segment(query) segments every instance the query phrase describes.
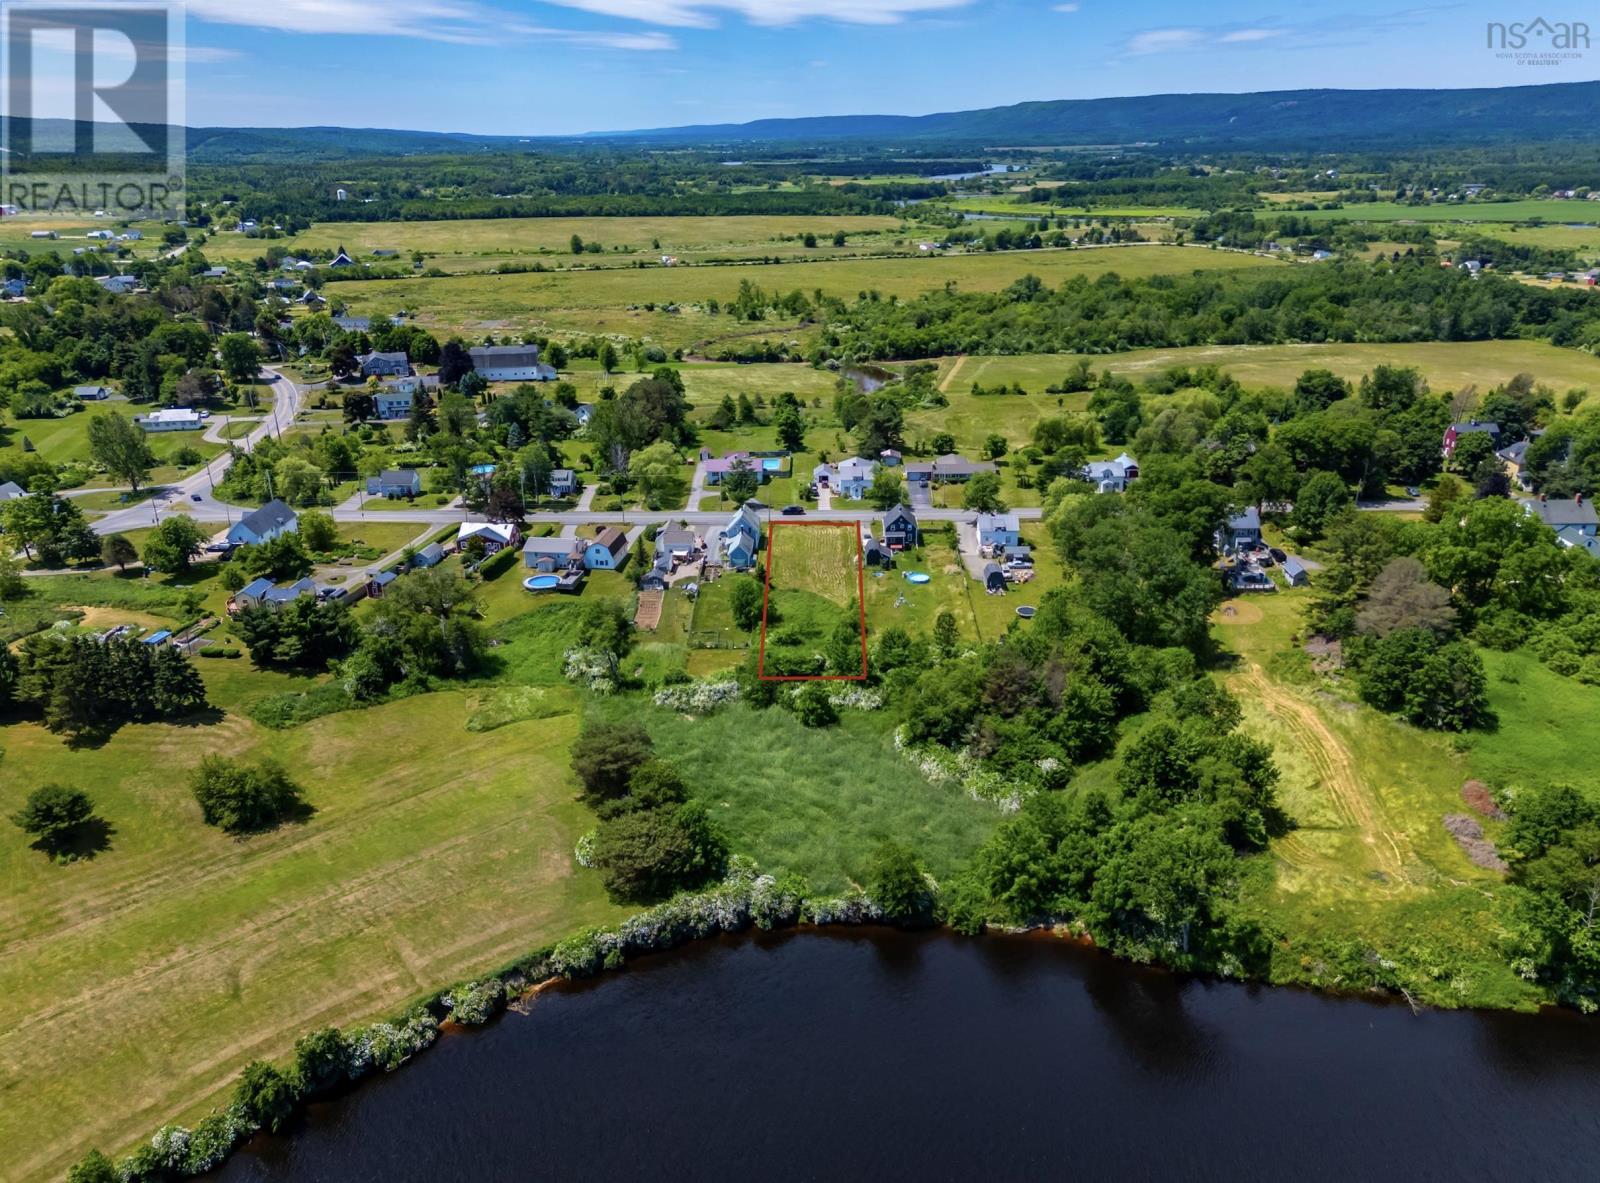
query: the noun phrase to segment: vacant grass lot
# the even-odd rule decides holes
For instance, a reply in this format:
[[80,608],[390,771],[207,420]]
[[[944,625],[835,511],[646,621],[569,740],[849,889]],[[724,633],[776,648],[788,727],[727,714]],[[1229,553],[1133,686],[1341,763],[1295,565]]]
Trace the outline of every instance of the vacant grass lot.
[[1069,187],[1059,194],[1061,204],[1027,202],[996,196],[963,197],[937,203],[965,212],[1037,218],[1043,216],[1142,219],[1203,216],[1207,211],[1193,207],[1169,206],[1097,206],[1090,208],[1070,203],[1072,194]]
[[1390,202],[1357,203],[1331,210],[1296,211],[1296,216],[1308,219],[1379,222],[1389,221],[1506,223],[1538,219],[1555,222],[1595,220],[1596,210],[1586,202],[1567,200],[1530,199],[1504,202],[1477,202],[1415,206]]
[[769,541],[770,585],[775,590],[809,591],[843,607],[859,597],[859,528],[851,524],[801,524],[774,521]]
[[1270,871],[1246,878],[1245,905],[1290,936],[1275,972],[1287,979],[1300,979],[1315,966],[1294,963],[1297,937],[1370,946],[1440,973],[1429,991],[1436,1002],[1528,1006],[1536,995],[1512,973],[1494,944],[1493,897],[1501,876],[1472,865],[1442,827],[1443,815],[1465,811],[1459,793],[1469,765],[1440,736],[1424,733],[1373,711],[1323,683],[1284,676],[1309,592],[1280,593],[1232,602],[1216,617],[1214,633],[1221,645],[1240,659],[1226,680],[1245,707],[1245,732],[1272,744],[1282,775],[1278,797],[1296,828],[1271,844]]
[[703,339],[743,334],[783,341],[794,327],[766,322],[743,322],[688,307],[711,300],[730,301],[745,280],[769,292],[820,291],[848,299],[868,290],[906,298],[953,283],[968,291],[999,290],[1030,272],[1053,285],[1079,273],[1093,277],[1111,271],[1130,276],[1283,265],[1247,255],[1183,247],[1145,246],[1137,247],[1005,252],[910,259],[886,259],[643,269],[615,269],[381,281],[331,285],[329,295],[347,300],[355,312],[412,309],[422,325],[438,332],[470,335],[544,328],[578,334],[614,333],[649,338],[674,347]]

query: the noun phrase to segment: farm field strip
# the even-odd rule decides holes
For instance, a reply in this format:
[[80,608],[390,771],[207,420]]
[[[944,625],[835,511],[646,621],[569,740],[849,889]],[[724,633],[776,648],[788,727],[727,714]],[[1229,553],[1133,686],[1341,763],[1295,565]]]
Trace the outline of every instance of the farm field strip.
[[859,607],[862,665],[860,675],[833,675],[825,680],[863,680],[867,674],[867,622],[865,602],[865,563],[860,527],[857,523],[817,521],[799,522],[774,522],[769,527],[758,672],[766,680],[819,680],[812,677],[789,678],[768,674],[765,669],[765,654],[768,637],[768,620],[774,592],[794,592],[814,595],[842,608]]

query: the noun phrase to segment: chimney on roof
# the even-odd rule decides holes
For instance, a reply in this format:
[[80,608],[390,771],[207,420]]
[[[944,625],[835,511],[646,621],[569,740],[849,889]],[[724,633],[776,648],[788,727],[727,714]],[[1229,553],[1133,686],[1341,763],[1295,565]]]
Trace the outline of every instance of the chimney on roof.
[[1541,504],[1548,504],[1548,493],[1541,493],[1540,498]]
[[1581,506],[1583,503],[1583,494],[1580,492],[1575,495],[1575,504]]

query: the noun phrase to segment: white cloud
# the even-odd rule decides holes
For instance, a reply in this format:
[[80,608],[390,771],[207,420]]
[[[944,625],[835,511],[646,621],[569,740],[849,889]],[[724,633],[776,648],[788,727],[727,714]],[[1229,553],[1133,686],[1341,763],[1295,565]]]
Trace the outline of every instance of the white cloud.
[[1206,40],[1205,31],[1195,28],[1166,28],[1140,32],[1130,38],[1126,47],[1128,52],[1139,55],[1167,52],[1196,47]]
[[1218,40],[1224,44],[1253,43],[1275,38],[1284,35],[1285,29],[1252,28],[1231,31],[1223,34]]
[[677,42],[667,33],[561,29],[529,24],[512,15],[468,0],[188,0],[189,15],[208,22],[315,35],[387,35],[462,44],[499,45],[509,37],[530,40],[541,39],[565,44],[635,51],[675,50]]
[[854,24],[891,25],[921,14],[967,7],[973,0],[548,0],[548,2],[597,14],[674,27],[708,28],[716,26],[718,14],[737,15],[756,25],[785,26],[809,19],[825,19]]
[[1059,3],[1052,6],[1052,11],[1059,13],[1075,13],[1080,11],[1080,4],[1075,2],[1067,2],[1065,3]]

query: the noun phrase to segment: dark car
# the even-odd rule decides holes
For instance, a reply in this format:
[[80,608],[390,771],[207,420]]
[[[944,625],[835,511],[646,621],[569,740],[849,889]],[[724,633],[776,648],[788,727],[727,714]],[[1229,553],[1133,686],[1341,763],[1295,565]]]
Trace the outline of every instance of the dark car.
[[190,498],[194,502],[201,502],[203,499],[202,495],[198,493],[193,493]]
[[1282,549],[1276,548],[1269,548],[1269,553],[1271,557],[1279,563],[1285,562],[1288,556]]
[[805,507],[798,505],[790,505],[783,508],[780,513],[784,516],[803,516],[806,512]]

